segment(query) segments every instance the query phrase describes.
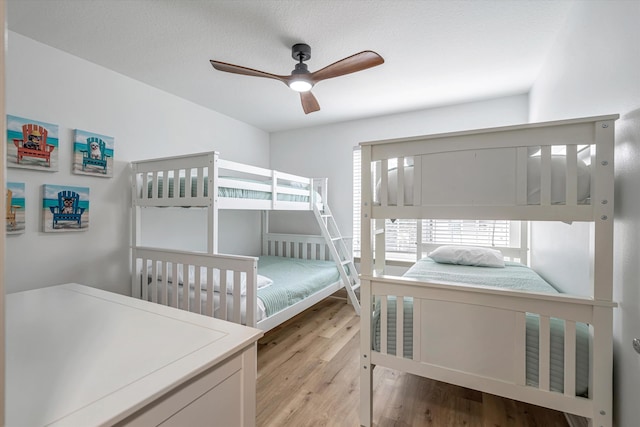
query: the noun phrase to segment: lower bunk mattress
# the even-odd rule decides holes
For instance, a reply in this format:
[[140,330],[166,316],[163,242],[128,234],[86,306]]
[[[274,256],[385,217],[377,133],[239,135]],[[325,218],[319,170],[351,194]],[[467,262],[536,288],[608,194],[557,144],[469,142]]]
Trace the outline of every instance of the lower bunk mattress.
[[[468,285],[497,287],[536,292],[558,293],[558,291],[531,269],[519,263],[513,262],[505,262],[505,268],[479,267],[438,263],[427,257],[415,263],[403,276],[423,281],[460,283]],[[563,393],[564,383],[564,321],[560,319],[550,318],[550,390]],[[539,351],[539,320],[538,315],[526,313],[526,384],[538,387]],[[588,386],[589,352],[589,326],[582,323],[576,323],[576,395],[586,395]],[[403,357],[412,359],[413,351],[413,298],[404,298]],[[387,308],[387,354],[396,355],[396,309],[395,298],[390,296]],[[380,351],[380,302],[378,297],[373,315],[373,350]]]
[[[339,281],[340,275],[334,261],[289,258],[274,256],[260,256],[258,260],[258,284],[256,321],[261,321],[297,303]],[[201,313],[206,313],[207,301],[207,281],[206,270],[201,274],[200,285]],[[226,296],[227,315],[225,320],[232,320],[232,312],[234,305],[233,286],[228,284]],[[241,286],[241,322],[246,324],[246,280],[243,274]],[[189,270],[189,307],[193,307],[195,303],[194,269],[192,265]],[[215,288],[214,297],[215,317],[221,318],[219,283],[218,278],[214,276]],[[183,275],[179,270],[178,275],[178,307],[184,308],[183,297]],[[163,282],[160,276],[157,288],[157,300],[161,302],[161,295],[164,290]],[[169,286],[167,291],[168,305],[175,305],[173,297],[173,286]],[[170,268],[169,273],[168,283],[173,283],[173,275]],[[231,275],[227,274],[227,283],[233,283]],[[149,288],[148,299],[151,300],[151,290]],[[149,275],[149,287],[151,287],[151,275]]]

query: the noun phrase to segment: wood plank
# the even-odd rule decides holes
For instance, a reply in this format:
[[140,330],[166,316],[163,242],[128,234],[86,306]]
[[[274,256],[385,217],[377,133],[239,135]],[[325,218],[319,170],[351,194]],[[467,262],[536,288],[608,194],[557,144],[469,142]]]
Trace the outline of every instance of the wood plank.
[[[267,333],[258,343],[257,426],[359,426],[359,319],[350,306],[340,299],[328,298]],[[376,367],[373,376],[374,399],[373,412],[373,425],[379,427],[385,426],[478,427],[536,426],[567,427],[567,423],[562,413],[389,369]]]

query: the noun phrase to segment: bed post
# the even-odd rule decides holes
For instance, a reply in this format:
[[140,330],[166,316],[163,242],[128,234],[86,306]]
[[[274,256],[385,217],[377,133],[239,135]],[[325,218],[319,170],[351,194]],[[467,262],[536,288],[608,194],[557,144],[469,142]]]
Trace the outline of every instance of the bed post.
[[269,230],[269,211],[261,211],[261,223],[262,231],[261,236],[262,242],[262,255],[269,255],[269,246],[268,248],[269,242],[268,236]]
[[594,259],[598,261],[594,266],[593,289],[592,294],[596,300],[611,301],[613,297],[612,293],[613,267],[613,227],[614,193],[614,120],[595,122],[595,138],[597,145],[595,160],[595,168],[592,164],[592,170],[595,175],[593,181],[594,185],[591,202],[594,210],[595,233],[594,240]]
[[[131,179],[132,209],[131,213],[132,217],[131,225],[132,229],[131,238],[131,260],[130,271],[132,272],[131,279],[131,296],[137,298],[141,297],[139,284],[137,280],[137,274],[135,273],[137,269],[137,260],[136,247],[140,245],[141,234],[140,229],[140,207],[136,203],[138,187],[137,186],[137,165],[134,163],[132,167]],[[140,190],[143,194],[142,186]]]
[[[361,304],[365,309],[361,310],[360,335],[361,356],[360,361],[360,426],[370,426],[372,419],[372,408],[373,390],[372,375],[373,367],[371,363],[371,324],[372,320],[371,305],[371,280],[361,278],[361,286],[360,290]],[[363,276],[371,276],[373,267],[371,256],[372,237],[371,220],[372,189],[371,174],[371,146],[361,145],[362,156],[361,161],[361,192],[362,196],[361,217],[361,258],[360,271]]]
[[208,196],[209,200],[208,211],[208,224],[210,228],[208,231],[207,244],[208,253],[214,254],[218,253],[218,181],[218,168],[219,152],[212,152],[210,156],[209,170],[207,175],[208,177]]
[[[593,189],[591,202],[594,210],[594,254],[593,289],[592,296],[597,300],[611,301],[613,297],[613,236],[614,184],[614,120],[595,121],[595,141],[597,145],[595,163],[592,167],[593,174],[592,181],[596,185]],[[612,427],[612,386],[613,340],[612,336],[613,324],[613,313],[610,307],[594,307],[593,335],[590,390],[594,405],[593,426]]]

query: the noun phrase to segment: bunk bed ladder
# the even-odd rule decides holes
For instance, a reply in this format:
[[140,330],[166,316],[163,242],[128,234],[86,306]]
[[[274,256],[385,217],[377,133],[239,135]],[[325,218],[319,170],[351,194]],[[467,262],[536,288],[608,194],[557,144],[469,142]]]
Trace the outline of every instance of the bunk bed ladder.
[[339,231],[337,224],[328,206],[325,203],[322,211],[314,204],[314,213],[333,258],[338,268],[343,283],[347,292],[350,301],[358,315],[360,315],[360,305],[356,291],[360,286],[360,282],[351,251],[345,242]]

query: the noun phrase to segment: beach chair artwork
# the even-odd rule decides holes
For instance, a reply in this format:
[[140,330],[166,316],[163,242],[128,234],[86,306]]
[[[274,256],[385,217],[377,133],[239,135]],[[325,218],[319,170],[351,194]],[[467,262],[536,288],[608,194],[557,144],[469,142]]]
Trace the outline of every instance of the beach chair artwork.
[[107,172],[107,155],[105,151],[106,143],[102,139],[95,137],[87,138],[87,150],[83,151],[82,170],[86,171],[89,166],[100,170],[100,172],[106,174]]
[[76,129],[74,139],[74,163],[73,172],[77,174],[110,177],[113,175],[113,154],[114,138]]
[[6,193],[6,234],[17,234],[25,232],[25,182],[7,182]]
[[16,214],[14,209],[16,208],[12,203],[13,194],[12,190],[7,189],[6,194],[6,224],[9,229],[13,229],[16,224]]
[[45,209],[45,225],[44,230],[45,232],[86,230],[88,226],[88,211],[89,203],[88,199],[89,189],[84,187],[67,187],[51,185],[45,185],[44,192],[43,208]]
[[58,129],[56,125],[46,123],[14,116],[7,116],[7,165],[10,167],[15,167],[35,169],[51,171],[57,171],[57,153],[58,141],[57,137]]

